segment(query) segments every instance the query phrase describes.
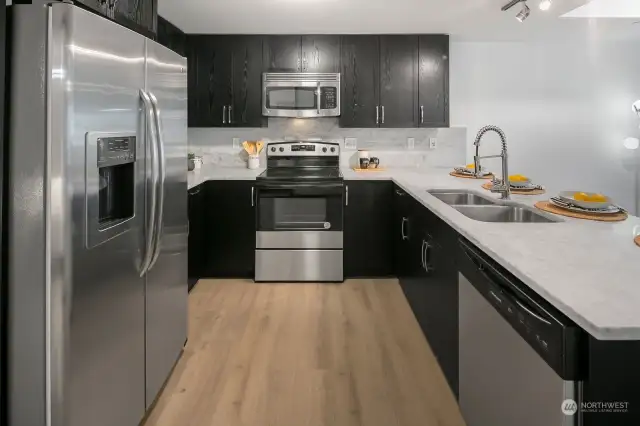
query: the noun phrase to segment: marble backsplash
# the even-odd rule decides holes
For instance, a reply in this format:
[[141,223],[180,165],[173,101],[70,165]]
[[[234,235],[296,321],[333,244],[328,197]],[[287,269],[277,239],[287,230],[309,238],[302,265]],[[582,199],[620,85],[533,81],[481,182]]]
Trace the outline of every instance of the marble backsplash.
[[[266,142],[278,140],[315,139],[329,140],[341,144],[342,151],[341,162],[343,166],[355,166],[357,159],[356,149],[366,149],[373,156],[379,157],[383,166],[394,168],[418,168],[449,167],[464,163],[466,154],[466,127],[432,129],[341,129],[336,118],[316,119],[275,119],[271,118],[268,128],[249,129],[245,128],[188,128],[189,152],[203,156],[204,164],[217,164],[223,167],[242,166],[246,161],[246,155],[242,149],[233,148],[233,138],[239,138],[240,142],[247,140],[262,140]],[[344,148],[344,138],[357,138],[357,148]],[[437,138],[437,149],[429,149],[430,138]],[[415,138],[414,149],[408,149],[407,138]],[[263,157],[260,164],[266,164]]]

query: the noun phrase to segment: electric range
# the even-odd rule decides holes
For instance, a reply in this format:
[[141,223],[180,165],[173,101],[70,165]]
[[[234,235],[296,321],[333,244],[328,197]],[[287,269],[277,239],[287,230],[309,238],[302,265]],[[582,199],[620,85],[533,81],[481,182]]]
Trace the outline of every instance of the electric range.
[[257,221],[255,279],[260,282],[342,282],[344,278],[343,271],[343,231],[345,192],[344,180],[339,168],[340,158],[340,148],[338,143],[302,141],[271,142],[267,147],[267,169],[256,179]]

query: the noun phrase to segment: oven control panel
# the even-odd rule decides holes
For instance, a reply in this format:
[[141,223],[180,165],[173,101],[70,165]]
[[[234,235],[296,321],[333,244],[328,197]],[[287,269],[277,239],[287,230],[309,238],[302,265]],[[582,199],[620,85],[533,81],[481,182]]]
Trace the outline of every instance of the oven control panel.
[[339,143],[329,142],[292,141],[285,142],[272,142],[267,145],[267,157],[281,157],[285,156],[289,157],[302,156],[312,156],[335,157],[339,157],[340,153],[340,147]]

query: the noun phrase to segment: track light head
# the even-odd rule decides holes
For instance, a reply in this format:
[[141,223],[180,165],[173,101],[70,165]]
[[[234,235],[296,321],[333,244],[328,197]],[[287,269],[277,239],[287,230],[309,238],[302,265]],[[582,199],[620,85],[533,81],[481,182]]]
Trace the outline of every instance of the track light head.
[[516,15],[516,19],[520,22],[523,22],[529,17],[530,13],[530,9],[527,5],[526,2],[523,2],[523,7],[520,12]]

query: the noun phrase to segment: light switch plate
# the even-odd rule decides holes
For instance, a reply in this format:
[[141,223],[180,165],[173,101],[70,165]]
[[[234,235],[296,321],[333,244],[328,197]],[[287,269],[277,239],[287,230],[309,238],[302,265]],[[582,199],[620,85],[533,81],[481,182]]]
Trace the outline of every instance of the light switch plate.
[[345,138],[345,149],[352,150],[356,150],[357,148],[357,138]]
[[409,138],[407,138],[407,149],[412,150],[415,148],[415,138],[411,137]]
[[235,137],[232,139],[233,143],[233,148],[235,149],[239,149],[240,147],[240,138]]
[[430,138],[429,141],[429,145],[430,149],[437,149],[437,138]]

